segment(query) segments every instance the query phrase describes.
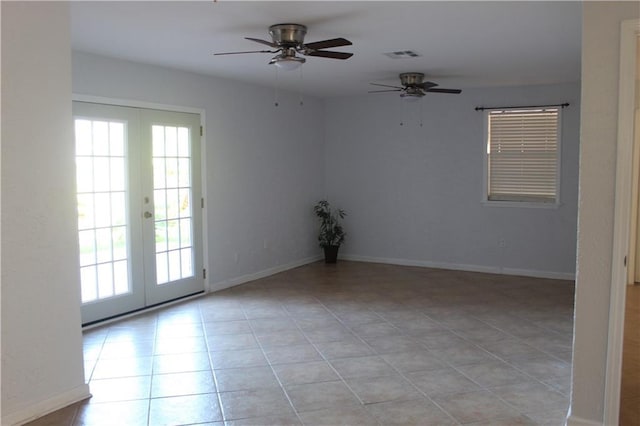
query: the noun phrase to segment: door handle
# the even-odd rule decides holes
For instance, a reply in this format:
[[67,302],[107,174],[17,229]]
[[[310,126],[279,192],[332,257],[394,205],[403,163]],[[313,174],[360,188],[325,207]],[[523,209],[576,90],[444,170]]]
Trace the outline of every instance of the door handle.
[[152,217],[153,216],[152,213],[151,213],[147,211],[145,212],[144,213],[144,218],[148,218],[147,219]]

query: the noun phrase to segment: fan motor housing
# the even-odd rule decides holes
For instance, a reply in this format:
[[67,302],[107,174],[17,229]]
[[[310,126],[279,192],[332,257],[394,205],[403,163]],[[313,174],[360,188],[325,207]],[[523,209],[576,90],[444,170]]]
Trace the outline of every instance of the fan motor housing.
[[423,83],[424,75],[423,73],[410,72],[408,73],[402,73],[399,75],[401,82],[402,86],[409,86],[418,85]]
[[274,43],[281,46],[302,46],[307,30],[306,26],[298,24],[277,24],[269,27],[269,32],[272,37]]

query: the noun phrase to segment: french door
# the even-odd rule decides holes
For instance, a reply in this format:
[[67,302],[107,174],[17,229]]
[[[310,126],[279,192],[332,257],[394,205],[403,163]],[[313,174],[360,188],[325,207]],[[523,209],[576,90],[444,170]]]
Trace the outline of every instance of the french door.
[[192,114],[77,102],[73,103],[76,151],[78,216],[82,305],[82,322],[86,324],[203,291],[202,226],[200,163],[200,116]]

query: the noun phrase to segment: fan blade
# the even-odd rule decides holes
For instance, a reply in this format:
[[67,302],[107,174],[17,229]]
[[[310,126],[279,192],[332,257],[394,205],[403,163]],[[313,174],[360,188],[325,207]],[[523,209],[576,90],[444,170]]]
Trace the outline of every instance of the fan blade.
[[367,93],[374,93],[391,92],[399,92],[403,90],[401,89],[388,89],[386,90],[380,90],[370,91]]
[[388,87],[401,90],[404,88],[402,87],[389,85],[383,84],[373,83],[369,83],[372,85],[384,87]]
[[425,90],[438,86],[438,84],[433,82],[427,81],[424,82],[419,84],[415,84],[416,87],[419,87]]
[[257,53],[276,53],[280,51],[278,50],[273,51],[267,50],[259,50],[257,51],[250,51],[230,52],[216,53],[212,54],[215,56],[222,55],[233,55],[238,54]]
[[311,49],[316,50],[344,46],[352,45],[352,42],[343,38],[335,38],[321,41],[304,44],[305,47]]
[[245,37],[245,39],[259,43],[272,47],[277,47],[277,44],[264,40],[255,38],[247,37]]
[[445,89],[437,88],[433,88],[431,89],[425,89],[426,92],[445,93],[456,94],[462,93],[460,89]]
[[352,53],[339,52],[331,51],[326,51],[318,50],[320,51],[315,51],[308,53],[305,54],[308,56],[312,56],[329,58],[336,59],[342,59],[342,60],[350,58],[354,54]]

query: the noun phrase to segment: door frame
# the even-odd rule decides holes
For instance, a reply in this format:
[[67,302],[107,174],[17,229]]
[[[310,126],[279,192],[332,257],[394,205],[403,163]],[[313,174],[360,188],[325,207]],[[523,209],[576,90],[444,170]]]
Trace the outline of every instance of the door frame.
[[206,109],[169,104],[106,97],[74,93],[72,95],[72,101],[87,102],[107,105],[157,110],[173,112],[177,112],[199,114],[202,131],[200,142],[201,193],[204,200],[204,208],[202,216],[202,246],[203,266],[207,272],[207,278],[204,278],[204,293],[210,293],[210,272],[208,250],[208,241],[207,237],[208,233],[207,200],[207,163],[206,138],[207,134],[205,125],[206,121]]
[[622,358],[624,335],[624,322],[626,299],[626,288],[628,284],[628,272],[627,267],[632,241],[629,234],[632,228],[632,201],[637,198],[638,185],[634,185],[633,176],[638,176],[637,164],[634,160],[634,155],[640,148],[634,142],[634,125],[636,105],[636,65],[638,44],[640,44],[640,19],[622,21],[621,27],[618,124],[614,223],[612,259],[612,269],[607,352],[604,401],[604,424],[609,425],[618,424],[619,416]]

